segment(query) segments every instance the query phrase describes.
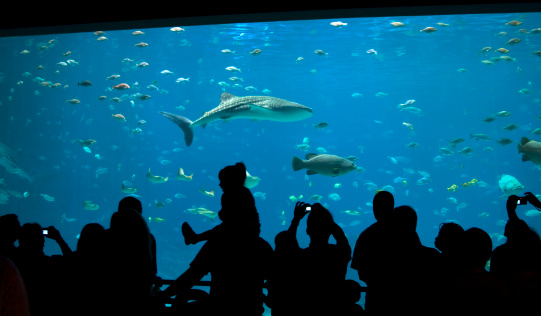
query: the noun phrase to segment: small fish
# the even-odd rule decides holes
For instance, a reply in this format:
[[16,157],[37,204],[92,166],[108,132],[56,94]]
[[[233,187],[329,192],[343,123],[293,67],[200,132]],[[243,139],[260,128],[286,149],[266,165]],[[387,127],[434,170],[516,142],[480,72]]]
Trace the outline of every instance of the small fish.
[[75,218],[68,218],[66,214],[63,214],[60,219],[60,222],[63,223],[65,222],[63,221],[70,222],[74,222],[78,220]]
[[210,191],[205,191],[204,187],[202,187],[199,192],[200,192],[205,195],[210,197],[214,197],[215,194],[214,193],[215,191],[214,190]]
[[122,122],[126,122],[126,118],[121,114],[112,114],[112,117],[116,120]]
[[192,181],[193,177],[193,174],[189,176],[184,174],[183,168],[179,168],[179,170],[176,177],[177,180],[188,181]]
[[94,211],[94,210],[98,210],[100,207],[99,205],[95,204],[94,204],[90,201],[84,201],[83,203],[84,209]]
[[329,199],[334,200],[332,201],[337,201],[341,200],[341,196],[340,198],[339,194],[336,193],[332,193],[328,195]]
[[335,27],[339,27],[348,25],[346,24],[348,23],[344,23],[340,21],[335,21],[337,22],[332,22],[329,24]]
[[401,111],[405,111],[410,113],[419,115],[423,114],[423,111],[421,109],[414,107],[404,107],[399,110]]
[[362,214],[358,211],[352,210],[346,210],[341,212],[349,215],[357,216],[359,216]]
[[470,138],[475,138],[477,140],[490,140],[490,137],[484,134],[470,134]]
[[520,127],[518,126],[520,125],[514,124],[509,124],[504,127],[502,129],[510,131],[512,131]]
[[53,202],[55,201],[55,198],[49,195],[45,194],[44,195],[43,193],[39,195],[42,196],[46,201]]
[[86,80],[85,81],[79,82],[77,84],[78,86],[89,87],[87,86],[92,86],[92,83],[90,81]]
[[419,144],[415,142],[411,142],[407,144],[406,143],[406,147],[410,148],[414,148],[419,146]]
[[506,138],[502,138],[496,142],[501,145],[507,145],[512,143],[513,141],[510,139]]
[[132,194],[137,192],[137,188],[133,187],[134,188],[128,187],[127,188],[123,182],[122,185],[121,191],[124,193],[128,194]]
[[366,51],[366,53],[371,54],[377,55],[378,54],[376,50],[372,49],[370,49]]
[[492,122],[496,119],[493,117],[487,117],[487,118],[482,121],[489,123],[487,122]]
[[80,100],[76,99],[69,99],[71,100],[66,100],[66,102],[71,104],[72,105],[80,104],[81,103]]
[[468,154],[474,151],[475,150],[471,147],[466,147],[461,150],[457,152],[459,153],[462,154]]
[[229,67],[224,68],[228,71],[233,72],[241,72],[241,69],[238,68],[233,66],[229,66]]
[[202,207],[195,207],[191,209],[187,209],[188,212],[193,214],[196,215],[200,215],[204,216],[208,218],[212,221],[216,218],[218,214],[215,212],[214,212]]
[[262,199],[262,200],[266,200],[266,193],[259,192],[255,192],[253,195],[254,197],[258,197]]
[[464,139],[462,138],[458,138],[454,139],[450,141],[449,142],[451,146],[451,147],[455,148],[457,144],[458,144],[464,141]]
[[150,167],[147,173],[147,177],[146,175],[148,181],[152,183],[163,183],[167,182],[168,178],[168,177],[155,176],[151,174],[151,172]]
[[161,223],[165,222],[165,219],[157,217],[158,218],[154,217],[154,218],[152,217],[147,218],[149,219],[149,222]]
[[329,123],[325,122],[320,122],[318,123],[313,125],[314,127],[314,128],[318,129],[322,129],[328,127],[329,125]]

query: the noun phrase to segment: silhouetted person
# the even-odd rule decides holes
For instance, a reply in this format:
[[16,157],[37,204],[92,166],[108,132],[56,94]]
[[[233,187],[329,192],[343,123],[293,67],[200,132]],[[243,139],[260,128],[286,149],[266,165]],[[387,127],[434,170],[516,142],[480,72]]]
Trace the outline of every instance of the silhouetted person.
[[107,312],[113,315],[117,313],[143,315],[148,312],[151,286],[154,279],[154,260],[151,249],[151,239],[147,224],[138,211],[126,208],[113,213],[111,218],[110,229],[106,231],[106,254],[108,262],[107,267],[107,276],[110,283],[103,290],[108,308]]
[[[530,315],[539,313],[538,299],[541,297],[541,243],[539,235],[528,226],[524,221],[519,219],[516,212],[518,197],[513,195],[508,198],[506,207],[509,219],[505,226],[504,236],[507,237],[507,241],[493,250],[490,268],[490,272],[504,280],[508,285],[514,312],[518,315]],[[541,204],[534,195],[530,193],[526,193],[526,199],[533,205],[541,209]]]
[[[123,209],[132,209],[138,212],[142,216],[143,209],[142,204],[137,198],[130,196],[124,198],[119,202],[118,209],[119,211]],[[157,251],[156,240],[153,234],[150,232],[150,245],[151,253],[153,258],[153,262],[152,262],[154,274],[154,278],[161,281],[161,278],[157,277],[157,259],[156,255]]]
[[107,267],[105,247],[105,230],[103,226],[97,223],[89,223],[84,226],[80,234],[77,244],[77,248],[68,259],[68,271],[69,275],[67,296],[64,303],[69,304],[69,312],[78,315],[94,315],[103,313],[102,299],[104,284],[109,284],[110,280],[104,276],[106,276]]
[[15,243],[19,237],[21,227],[20,223],[16,214],[9,214],[0,216],[0,254],[12,260],[14,257],[16,252],[16,248]]
[[[277,237],[276,252],[287,251],[291,257],[283,257],[286,261],[292,263],[290,267],[294,272],[291,280],[280,280],[283,284],[272,284],[272,291],[277,292],[291,285],[295,290],[293,301],[279,301],[286,296],[279,293],[272,294],[272,301],[273,309],[277,307],[280,315],[330,315],[335,314],[339,315],[343,313],[346,305],[345,296],[346,288],[345,280],[348,264],[351,258],[351,248],[345,235],[339,225],[335,223],[330,212],[318,203],[312,205],[310,211],[306,210],[309,204],[297,202],[295,207],[293,220],[288,231],[280,233],[286,236]],[[310,245],[304,249],[300,249],[296,236],[297,228],[302,218],[308,214],[306,232],[310,238]],[[332,236],[336,240],[336,244],[330,244],[328,239]]]
[[446,308],[441,310],[448,315],[466,314],[469,315],[509,315],[509,296],[504,282],[487,271],[485,268],[487,262],[490,258],[492,250],[492,242],[490,237],[484,230],[474,227],[465,231],[461,253],[462,253],[462,262],[461,269],[454,278],[452,296],[448,298],[448,304],[445,304]]
[[0,255],[0,315],[13,316],[30,316],[30,309],[26,290],[23,279],[14,263],[8,258]]
[[[221,199],[221,210],[217,213],[221,221],[226,223],[231,219],[242,218],[243,221],[259,223],[259,216],[255,205],[255,201],[253,196],[249,189],[244,186],[246,179],[246,167],[242,161],[233,165],[227,166],[220,171],[218,176],[220,181],[219,184],[223,191]],[[182,226],[182,232],[187,245],[196,243],[210,239],[215,236],[219,236],[227,227],[221,224],[208,231],[198,234],[194,232],[186,221]]]
[[366,283],[369,289],[366,295],[366,300],[365,307],[367,312],[376,311],[383,305],[388,304],[385,293],[388,275],[387,270],[393,268],[393,258],[389,248],[391,241],[390,234],[387,223],[394,208],[394,197],[389,191],[380,191],[374,196],[373,203],[373,212],[376,222],[371,225],[361,233],[356,242],[351,263],[351,268],[357,270],[358,274],[360,280]]
[[462,241],[464,230],[458,223],[450,222],[440,223],[438,236],[435,239],[434,244],[437,249],[441,251],[443,264],[445,265],[444,269],[453,269],[458,263],[458,258],[462,245]]
[[19,241],[19,245],[14,261],[24,280],[28,295],[32,315],[49,315],[52,313],[64,313],[62,297],[63,287],[65,283],[65,265],[62,256],[56,255],[50,257],[45,255],[43,251],[46,236],[56,241],[60,247],[64,255],[70,255],[71,251],[61,236],[58,230],[51,226],[47,228],[48,234],[44,235],[42,227],[36,223],[27,223],[22,226]]
[[[227,228],[219,233],[219,238],[210,238],[203,246],[188,268],[175,282],[157,296],[164,297],[170,297],[177,294],[176,301],[182,306],[189,298],[190,290],[207,272],[211,274],[210,292],[206,301],[197,303],[196,311],[188,312],[184,310],[182,315],[215,315],[222,314],[226,315],[253,316],[260,315],[264,312],[263,303],[264,299],[263,288],[264,282],[269,279],[273,249],[266,241],[259,237],[259,222],[253,219],[247,220],[241,217],[227,218]],[[256,231],[254,225],[258,226]]]
[[389,249],[393,254],[394,267],[387,271],[391,277],[387,293],[389,294],[385,312],[410,312],[423,315],[432,314],[438,305],[438,281],[440,266],[440,253],[434,248],[423,246],[416,231],[417,225],[417,214],[412,207],[405,205],[394,208],[389,222],[390,234],[393,238]]

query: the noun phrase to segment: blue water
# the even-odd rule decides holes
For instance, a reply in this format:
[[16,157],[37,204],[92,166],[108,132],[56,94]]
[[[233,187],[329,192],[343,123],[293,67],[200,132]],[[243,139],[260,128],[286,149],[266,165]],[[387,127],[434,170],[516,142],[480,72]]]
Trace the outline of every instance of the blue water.
[[[202,245],[185,246],[178,227],[187,220],[198,233],[220,223],[185,211],[194,206],[217,212],[220,208],[219,169],[243,160],[251,174],[262,179],[252,192],[266,193],[266,199],[255,197],[262,222],[262,237],[273,245],[275,235],[289,226],[294,206],[291,195],[311,203],[310,196],[318,194],[343,228],[353,247],[360,232],[374,221],[371,204],[375,191],[366,184],[372,182],[379,188],[392,185],[397,205],[408,204],[417,209],[418,232],[424,245],[432,246],[440,223],[454,219],[466,228],[479,227],[491,234],[495,246],[504,242],[502,221],[508,220],[498,184],[500,174],[514,175],[528,191],[538,194],[541,175],[532,162],[522,162],[516,144],[522,136],[540,140],[532,131],[540,126],[541,59],[532,53],[541,49],[541,34],[518,32],[541,27],[539,13],[365,18],[188,26],[180,33],[170,31],[171,26],[141,30],[145,35],[133,36],[134,30],[103,30],[107,39],[99,42],[93,32],[0,38],[0,141],[15,151],[18,165],[33,178],[32,182],[0,167],[1,214],[18,213],[21,223],[32,222],[57,227],[73,250],[83,225],[95,221],[107,227],[119,200],[127,195],[120,190],[124,180],[137,189],[151,231],[157,239],[159,276],[173,279],[184,271]],[[210,123],[205,129],[197,126],[192,147],[186,147],[181,130],[157,112],[167,111],[195,119],[218,105],[222,91],[239,96],[270,95],[312,107],[314,117],[292,123],[240,120]],[[366,170],[334,178],[292,171],[291,159],[319,149],[331,154],[357,157],[356,165]],[[514,60],[485,65],[482,61],[503,55],[495,51],[512,38],[522,39],[519,44],[505,46]],[[524,215],[533,207],[521,206],[517,213],[536,229],[541,228],[540,217]],[[170,178],[165,184],[152,184],[145,178],[149,167],[153,174]],[[410,99],[424,114],[418,115],[397,108]],[[73,139],[94,139],[90,154]],[[179,167],[194,178],[189,182],[175,180]],[[487,123],[482,120],[504,110],[512,114]],[[61,252],[50,239],[46,243],[47,255]],[[61,85],[55,88],[39,86],[36,77]],[[473,140],[469,133],[483,133],[490,137],[489,141]],[[121,91],[107,89],[119,83],[127,83],[132,89]],[[302,226],[298,233],[301,246],[307,246],[308,240]],[[99,210],[84,210],[83,200],[99,205]],[[135,92],[152,96],[146,102],[132,97]],[[415,184],[423,176],[419,171],[430,174],[427,184]],[[452,149],[448,141],[460,137],[465,140]],[[450,148],[455,154],[442,157],[440,147]],[[512,122],[520,126],[512,132],[501,128]],[[467,146],[475,149],[470,155],[456,153]],[[419,31],[430,25],[439,29],[431,34]],[[217,194],[211,198],[200,193],[202,187]],[[504,137],[514,142],[504,146],[495,142]],[[112,114],[124,114],[126,123],[113,119]],[[229,78],[234,75],[243,79],[237,87]],[[310,150],[295,149],[306,139]],[[224,69],[232,65],[242,70],[234,74]],[[505,25],[512,20],[524,22],[520,27]],[[348,24],[340,28],[329,25],[337,20]],[[314,129],[318,122],[328,122],[328,128]],[[90,88],[76,85],[84,80],[92,81]],[[474,179],[480,182],[466,187],[460,185]],[[396,177],[405,177],[406,183],[393,183]],[[341,197],[336,202],[328,197],[335,192]],[[81,104],[71,105],[65,100],[79,99]],[[392,21],[404,22],[404,27],[391,26]],[[57,65],[70,59],[76,62],[66,66]],[[356,272],[349,270],[348,277],[357,280]],[[122,76],[114,81],[105,79],[114,74]],[[189,82],[176,83],[177,78],[189,78]],[[413,124],[414,134],[402,123]],[[489,45],[492,49],[486,54],[480,51]],[[327,54],[321,57],[313,51],[322,50]],[[447,190],[454,184],[459,185],[455,192]],[[259,55],[249,54],[255,49],[263,50]],[[147,68],[134,66],[147,61]],[[148,47],[133,46],[144,41]],[[419,147],[405,147],[415,141]],[[55,198],[48,202],[41,194]],[[160,74],[169,69],[174,75]],[[230,54],[223,53],[224,48],[235,52]],[[366,53],[373,48],[378,55]],[[167,204],[157,208],[156,201]],[[147,89],[152,83],[158,90]],[[143,132],[132,133],[138,126]],[[113,97],[124,99],[113,103]],[[518,93],[525,88],[531,93]]]

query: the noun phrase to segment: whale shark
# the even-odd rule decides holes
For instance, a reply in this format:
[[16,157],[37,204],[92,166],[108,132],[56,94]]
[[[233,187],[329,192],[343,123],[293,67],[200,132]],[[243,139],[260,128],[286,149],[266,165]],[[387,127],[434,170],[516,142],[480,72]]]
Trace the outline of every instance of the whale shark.
[[166,112],[158,112],[169,119],[182,129],[184,133],[186,145],[190,147],[194,136],[193,129],[198,126],[206,127],[207,124],[219,120],[229,121],[233,119],[246,118],[254,120],[266,120],[282,122],[289,122],[301,120],[311,117],[313,113],[312,109],[306,106],[297,103],[274,97],[266,96],[252,96],[238,97],[229,93],[225,92],[221,94],[221,103],[215,108],[203,114],[200,118],[193,122],[187,118],[182,116]]
[[8,173],[18,174],[21,177],[31,182],[34,180],[29,176],[27,172],[22,169],[19,165],[16,159],[16,156],[13,150],[6,145],[0,142],[0,166],[4,167]]

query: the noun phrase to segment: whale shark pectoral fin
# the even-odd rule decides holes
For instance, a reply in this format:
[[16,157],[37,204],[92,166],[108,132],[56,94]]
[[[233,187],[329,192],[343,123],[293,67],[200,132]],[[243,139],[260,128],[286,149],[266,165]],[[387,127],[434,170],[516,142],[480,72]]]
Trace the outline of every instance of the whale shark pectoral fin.
[[192,121],[182,116],[166,112],[158,112],[162,115],[169,119],[174,123],[181,128],[184,134],[185,140],[185,142],[188,147],[192,144],[194,136],[193,129],[190,127],[192,123]]

